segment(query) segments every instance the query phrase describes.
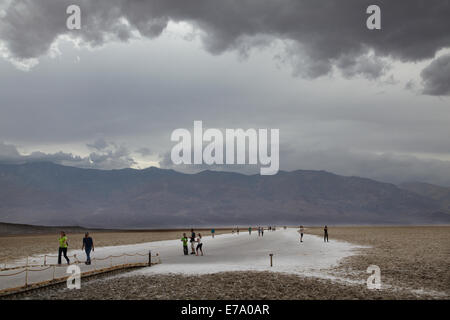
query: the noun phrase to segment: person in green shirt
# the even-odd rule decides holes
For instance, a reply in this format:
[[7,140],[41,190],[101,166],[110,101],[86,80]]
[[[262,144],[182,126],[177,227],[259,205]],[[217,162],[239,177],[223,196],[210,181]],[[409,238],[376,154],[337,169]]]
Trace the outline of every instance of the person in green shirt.
[[68,257],[67,256],[68,240],[66,235],[64,231],[61,231],[59,241],[58,261],[59,266],[61,263],[61,259],[62,253],[67,262],[67,264],[70,264],[70,261]]
[[183,243],[183,249],[184,255],[188,255],[188,238],[186,237],[186,233],[183,233],[183,238],[182,236],[181,240]]

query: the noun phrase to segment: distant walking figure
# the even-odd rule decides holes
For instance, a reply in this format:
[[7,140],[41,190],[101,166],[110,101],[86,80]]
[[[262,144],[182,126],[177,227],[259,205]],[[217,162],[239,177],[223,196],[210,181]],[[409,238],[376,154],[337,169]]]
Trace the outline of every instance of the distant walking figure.
[[328,228],[325,224],[324,231],[324,242],[328,242]]
[[84,249],[86,254],[86,260],[85,264],[88,265],[92,264],[91,263],[91,259],[90,256],[91,250],[94,251],[94,246],[93,239],[89,236],[89,232],[87,232],[86,231],[85,236],[83,239],[82,250]]
[[191,236],[190,240],[191,246],[191,254],[195,254],[195,236],[196,236],[194,231],[195,230],[191,229]]
[[265,235],[264,234],[264,227],[261,227],[261,236]]
[[215,229],[213,229],[211,230],[212,238],[214,238],[215,233]]
[[261,235],[261,227],[258,227],[258,237],[262,236]]
[[300,242],[303,242],[303,238],[304,228],[301,224],[300,229]]
[[184,234],[183,232],[183,238],[182,236],[181,240],[183,244],[183,249],[184,255],[188,255],[188,239],[185,232]]
[[251,234],[252,228],[250,227],[248,228],[249,234],[250,236]]
[[197,257],[200,249],[200,251],[202,256],[203,256],[202,246],[203,244],[201,238],[202,240],[202,237],[200,233],[198,235],[197,242],[196,253]]
[[67,256],[68,240],[66,235],[64,231],[61,231],[60,234],[59,242],[58,261],[59,266],[61,263],[61,255],[63,254],[67,262],[67,264],[70,264],[70,261],[68,257]]

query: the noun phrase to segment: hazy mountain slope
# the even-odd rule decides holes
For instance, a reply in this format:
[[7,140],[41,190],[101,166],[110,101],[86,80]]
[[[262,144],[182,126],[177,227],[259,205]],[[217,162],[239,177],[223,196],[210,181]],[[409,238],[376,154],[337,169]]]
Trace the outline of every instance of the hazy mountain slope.
[[427,183],[417,182],[412,182],[408,183],[404,183],[399,185],[400,188],[407,190],[426,197],[431,198],[439,202],[441,205],[442,210],[450,213],[450,188],[446,187],[439,186]]
[[450,222],[450,216],[440,212],[440,205],[436,200],[399,188],[394,185],[356,177],[345,177],[322,171],[310,171],[280,172],[276,176],[244,175],[233,173],[207,171],[192,175],[154,168],[139,170],[128,169],[106,171],[68,167],[47,163],[31,163],[19,165],[0,165],[0,221],[6,222],[48,225],[77,225],[106,228],[111,227],[176,227],[196,225],[271,224],[327,223],[331,224],[394,223],[433,223]]

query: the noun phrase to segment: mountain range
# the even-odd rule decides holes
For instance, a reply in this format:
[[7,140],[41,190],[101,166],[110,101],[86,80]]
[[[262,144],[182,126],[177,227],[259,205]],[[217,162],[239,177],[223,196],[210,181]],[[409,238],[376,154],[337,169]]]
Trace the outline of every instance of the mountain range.
[[141,170],[130,169],[112,170],[85,169],[58,165],[46,161],[18,164],[0,164],[0,221],[5,222],[55,226],[60,225],[77,225],[87,227],[114,228],[163,228],[172,227],[289,224],[429,224],[450,223],[450,188],[420,183],[406,183],[398,186],[365,178],[341,176],[325,171],[300,170],[289,172],[281,171],[273,176],[252,175],[215,171],[205,171],[194,174],[186,174],[171,170],[152,167]]

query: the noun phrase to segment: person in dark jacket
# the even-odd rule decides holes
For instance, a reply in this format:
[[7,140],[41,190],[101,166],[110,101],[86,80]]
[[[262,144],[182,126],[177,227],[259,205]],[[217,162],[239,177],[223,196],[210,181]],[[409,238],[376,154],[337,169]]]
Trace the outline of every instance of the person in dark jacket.
[[195,235],[194,229],[191,229],[191,235],[190,239],[191,247],[191,254],[196,254],[195,247],[196,237],[196,233]]
[[83,239],[82,250],[84,249],[86,254],[86,260],[85,264],[88,265],[92,264],[91,263],[91,259],[90,256],[91,250],[94,251],[94,246],[93,239],[89,236],[89,232],[87,232],[86,231],[85,236]]

